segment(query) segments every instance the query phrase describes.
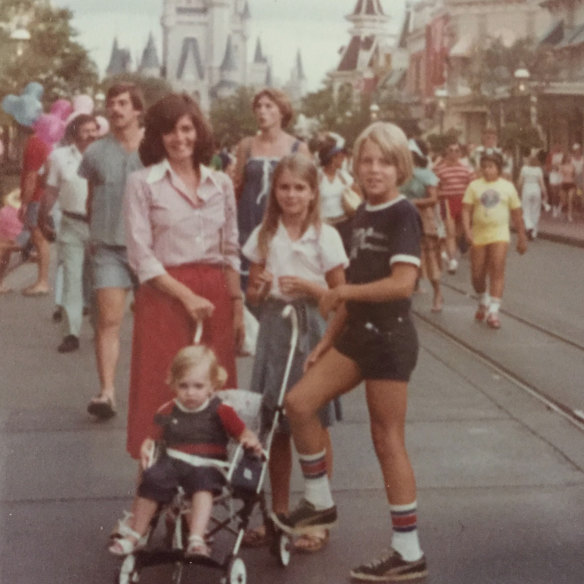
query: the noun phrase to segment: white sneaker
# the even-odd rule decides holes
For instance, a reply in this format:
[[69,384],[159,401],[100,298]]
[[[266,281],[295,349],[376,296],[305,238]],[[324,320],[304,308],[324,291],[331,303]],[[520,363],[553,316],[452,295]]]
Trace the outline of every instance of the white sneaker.
[[453,274],[455,274],[457,270],[458,266],[458,261],[454,258],[450,260],[448,264],[448,273]]

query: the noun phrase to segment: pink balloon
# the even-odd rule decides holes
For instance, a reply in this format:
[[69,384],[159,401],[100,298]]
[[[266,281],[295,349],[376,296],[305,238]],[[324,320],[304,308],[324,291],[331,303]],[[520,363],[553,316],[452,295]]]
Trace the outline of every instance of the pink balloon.
[[66,125],[64,121],[59,117],[53,114],[42,114],[32,127],[34,129],[37,136],[46,144],[51,146],[57,143],[63,138]]
[[73,111],[68,117],[66,121],[66,125],[70,124],[77,116],[84,114],[92,115],[94,108],[94,103],[92,98],[88,95],[77,95],[72,98]]
[[94,103],[92,98],[88,95],[77,95],[72,98],[73,109],[74,113],[92,114],[94,107]]
[[63,99],[57,99],[53,104],[50,109],[50,113],[56,116],[63,121],[67,119],[73,110],[71,103],[67,100]]

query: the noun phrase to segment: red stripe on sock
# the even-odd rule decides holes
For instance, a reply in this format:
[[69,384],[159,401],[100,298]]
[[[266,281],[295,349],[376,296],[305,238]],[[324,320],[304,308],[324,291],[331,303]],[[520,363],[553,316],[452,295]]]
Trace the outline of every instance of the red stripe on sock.
[[324,457],[321,459],[308,461],[300,460],[301,469],[304,477],[310,478],[314,478],[325,475],[327,470],[326,465],[326,461]]

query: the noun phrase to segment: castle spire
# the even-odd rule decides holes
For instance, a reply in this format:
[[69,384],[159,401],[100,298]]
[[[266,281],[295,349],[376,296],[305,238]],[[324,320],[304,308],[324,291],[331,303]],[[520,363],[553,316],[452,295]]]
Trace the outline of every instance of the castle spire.
[[296,59],[296,72],[298,80],[306,80],[301,53],[299,48],[298,48]]
[[155,72],[160,70],[160,62],[158,56],[153,34],[152,35],[152,31],[149,36],[147,44],[142,54],[142,57],[140,63],[140,71],[149,71]]
[[359,16],[363,15],[370,16],[385,16],[381,5],[380,0],[358,0],[354,11],[352,16]]
[[242,15],[242,19],[247,20],[251,19],[251,12],[249,6],[248,0],[245,0],[244,9],[243,7]]
[[254,59],[254,63],[266,63],[267,61],[263,54],[261,44],[259,37],[258,36],[256,43],[255,54]]
[[227,43],[225,54],[220,69],[222,72],[226,72],[237,71],[238,68],[233,47],[232,39],[231,34],[228,38]]

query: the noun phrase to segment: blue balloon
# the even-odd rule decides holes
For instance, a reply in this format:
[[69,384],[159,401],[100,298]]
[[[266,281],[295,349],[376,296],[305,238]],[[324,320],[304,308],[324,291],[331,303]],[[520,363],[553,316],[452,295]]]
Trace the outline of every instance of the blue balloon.
[[30,82],[25,88],[23,92],[20,96],[10,94],[5,97],[2,102],[2,107],[4,111],[10,115],[21,125],[31,127],[43,112],[42,104],[40,100],[44,91],[42,85],[37,82]]
[[44,88],[40,83],[36,82],[29,82],[25,88],[22,93],[22,95],[29,95],[35,98],[40,101],[42,97],[44,92]]

